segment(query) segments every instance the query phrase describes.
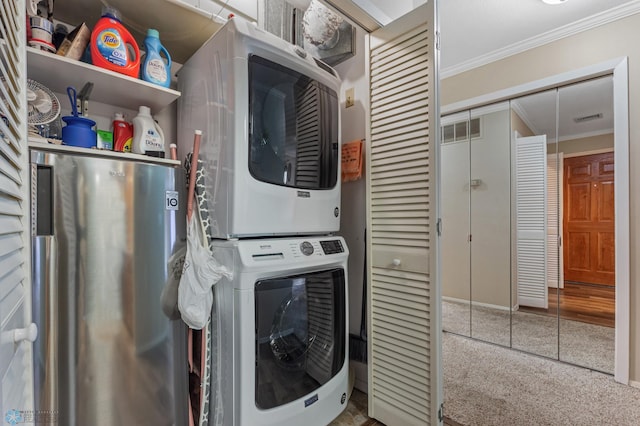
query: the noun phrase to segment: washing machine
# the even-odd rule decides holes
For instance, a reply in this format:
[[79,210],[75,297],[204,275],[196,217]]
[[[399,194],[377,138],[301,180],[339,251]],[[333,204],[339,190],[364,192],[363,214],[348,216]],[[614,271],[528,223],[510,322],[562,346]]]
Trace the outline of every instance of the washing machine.
[[210,246],[215,258],[233,272],[233,279],[224,278],[215,285],[216,302],[212,320],[215,324],[212,341],[210,411],[210,424],[245,426],[291,425],[326,426],[346,408],[348,396],[348,337],[347,268],[348,250],[344,240],[335,236],[236,240],[213,240]]

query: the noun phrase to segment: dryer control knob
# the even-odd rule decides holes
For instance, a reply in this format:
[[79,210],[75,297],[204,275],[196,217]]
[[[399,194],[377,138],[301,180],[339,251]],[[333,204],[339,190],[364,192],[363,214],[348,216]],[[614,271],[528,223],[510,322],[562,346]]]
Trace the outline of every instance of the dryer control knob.
[[300,244],[300,249],[303,254],[307,256],[309,256],[313,254],[314,250],[313,246],[310,242],[306,241],[305,241]]

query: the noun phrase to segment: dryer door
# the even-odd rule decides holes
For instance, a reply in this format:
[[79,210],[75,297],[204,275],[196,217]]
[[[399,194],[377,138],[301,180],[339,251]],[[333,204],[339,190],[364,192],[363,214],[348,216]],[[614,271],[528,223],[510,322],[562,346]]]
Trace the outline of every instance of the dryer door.
[[287,277],[262,280],[255,283],[256,318],[256,376],[255,403],[259,409],[268,409],[282,405],[307,395],[326,383],[340,371],[345,361],[346,336],[345,311],[345,269],[339,268]]

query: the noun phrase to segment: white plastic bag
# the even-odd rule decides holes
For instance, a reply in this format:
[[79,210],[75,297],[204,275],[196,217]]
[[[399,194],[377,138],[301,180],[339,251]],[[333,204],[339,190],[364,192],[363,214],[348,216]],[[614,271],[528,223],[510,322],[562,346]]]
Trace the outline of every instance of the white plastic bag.
[[181,247],[168,259],[168,278],[161,294],[161,306],[163,311],[168,318],[172,320],[180,319],[181,318],[178,306],[178,290],[184,264],[186,251],[186,245]]
[[205,242],[204,233],[202,229],[198,210],[194,208],[194,213],[187,224],[187,249],[181,278],[178,289],[178,308],[185,323],[193,329],[201,329],[205,326],[210,315],[213,301],[213,293],[212,288],[223,276],[232,279],[233,275],[227,268],[219,263],[213,256]]

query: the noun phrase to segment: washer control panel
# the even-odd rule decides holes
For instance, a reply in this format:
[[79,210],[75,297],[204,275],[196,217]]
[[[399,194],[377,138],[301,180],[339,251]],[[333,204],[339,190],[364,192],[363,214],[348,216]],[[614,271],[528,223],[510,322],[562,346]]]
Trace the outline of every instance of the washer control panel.
[[292,239],[270,239],[242,240],[239,242],[230,242],[229,244],[237,245],[242,257],[247,260],[246,264],[257,262],[262,263],[269,262],[306,261],[315,262],[320,258],[331,256],[335,258],[342,257],[348,253],[348,248],[341,237],[329,236],[324,237],[304,237]]
[[314,252],[314,248],[312,244],[308,241],[305,241],[300,244],[300,250],[305,256],[309,256],[313,254]]
[[328,255],[332,254],[343,253],[344,251],[341,241],[336,239],[337,240],[328,240],[320,241],[320,244],[324,253],[324,254]]

